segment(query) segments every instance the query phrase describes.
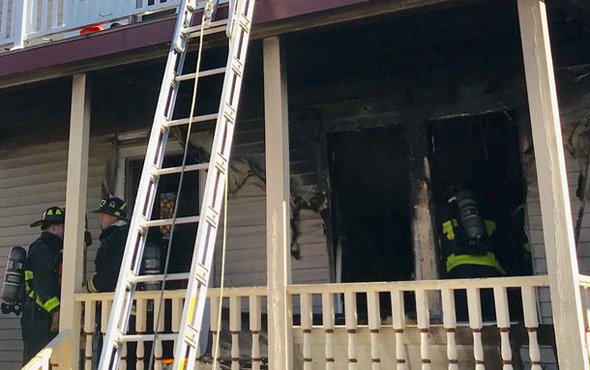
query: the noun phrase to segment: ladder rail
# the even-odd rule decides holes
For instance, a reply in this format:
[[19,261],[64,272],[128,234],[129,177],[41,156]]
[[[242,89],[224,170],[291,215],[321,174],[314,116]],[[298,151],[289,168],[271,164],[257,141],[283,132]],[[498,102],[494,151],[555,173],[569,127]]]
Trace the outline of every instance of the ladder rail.
[[[248,42],[255,1],[251,0],[237,0],[234,24],[230,41],[226,74],[219,109],[220,114],[217,121],[213,145],[218,151],[212,150],[202,206],[200,215],[205,215],[205,220],[199,224],[193,254],[190,276],[195,277],[199,268],[205,268],[210,275],[218,227],[218,217],[221,212],[225,184],[227,180],[228,168],[235,121],[243,77],[243,68],[248,47]],[[174,370],[184,370],[184,359],[188,353],[187,370],[192,370],[196,359],[198,344],[198,332],[201,328],[206,301],[206,296],[208,284],[193,278],[189,280],[178,340],[176,344]],[[196,346],[187,345],[187,338],[192,343],[196,342]]]
[[[171,120],[174,109],[176,97],[179,86],[172,83],[177,67],[181,70],[184,64],[185,53],[178,53],[174,46],[176,40],[181,39],[181,30],[188,23],[189,27],[192,20],[192,13],[186,11],[189,0],[182,0],[179,8],[179,17],[174,32],[173,40],[168,53],[166,66],[158,99],[158,103],[142,170],[139,187],[136,197],[135,207],[142,207],[142,215],[149,219],[153,210],[153,203],[148,195],[150,191],[154,193],[157,189],[159,177],[154,179],[151,175],[153,166],[161,167],[164,157],[169,131],[164,132],[162,128],[165,120]],[[147,233],[139,233],[141,218],[133,217],[130,223],[126,244],[110,314],[105,338],[100,358],[100,369],[116,368],[120,359],[120,355],[111,353],[113,348],[118,348],[118,335],[128,329],[129,316],[131,312],[134,289],[127,290],[127,280],[128,271],[132,270],[138,274],[147,235]],[[181,40],[185,47],[188,40]],[[153,157],[155,163],[147,163]],[[138,246],[134,249],[128,246]]]
[[[167,273],[156,275],[139,275],[149,227],[171,222],[173,226],[181,223],[198,222],[181,324],[176,343],[174,369],[193,370],[198,348],[198,334],[202,325],[208,286],[229,168],[229,162],[244,71],[255,0],[236,0],[229,5],[228,20],[212,20],[219,0],[208,0],[202,13],[200,27],[191,25],[198,6],[194,0],[181,0],[178,10],[176,25],[168,54],[157,106],[143,167],[135,205],[110,315],[100,360],[99,370],[113,370],[118,368],[121,360],[121,346],[134,335],[126,335],[137,284],[142,281],[162,281],[162,290],[167,279]],[[200,168],[209,168],[199,215],[177,218],[175,211],[173,219],[155,220],[151,218],[160,177],[171,173],[183,173]],[[199,76],[221,74],[222,67],[201,73],[200,68],[200,54],[204,36],[216,32],[222,23],[226,25],[229,36],[227,61],[224,70],[225,75],[217,114],[193,117]],[[188,123],[188,131],[194,122],[214,120],[216,125],[209,164],[185,165],[187,147],[182,167],[162,168],[170,133],[170,127]],[[173,120],[180,82],[190,80],[194,76],[193,101],[188,119]],[[189,40],[199,36],[199,56],[194,74],[183,75]],[[162,334],[154,333],[154,341]]]

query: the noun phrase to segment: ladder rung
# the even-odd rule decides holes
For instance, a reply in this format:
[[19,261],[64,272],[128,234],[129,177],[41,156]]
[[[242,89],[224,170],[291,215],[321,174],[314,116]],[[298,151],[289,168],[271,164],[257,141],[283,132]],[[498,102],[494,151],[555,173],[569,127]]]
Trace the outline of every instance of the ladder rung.
[[[120,339],[123,342],[128,342],[149,341],[153,341],[155,334],[127,334],[121,336]],[[158,340],[168,341],[172,341],[178,338],[178,333],[163,333],[156,336]]]
[[[223,19],[218,21],[212,21],[208,27],[203,30],[203,35],[208,35],[216,33],[225,31],[225,28],[227,24],[227,19]],[[193,38],[199,37],[201,33],[201,25],[196,25],[198,26],[194,26],[186,28],[183,33],[184,37]]]
[[[211,114],[204,115],[198,116],[196,116],[192,118],[192,123],[197,123],[211,121],[216,120],[218,116],[218,113],[213,113]],[[185,125],[189,123],[189,118],[182,118],[184,119],[173,120],[166,123],[167,126],[174,126]]]
[[[169,167],[161,169],[156,170],[155,169],[154,174],[162,176],[162,175],[166,175],[179,173],[183,171],[183,167],[181,166],[176,166],[174,167]],[[198,163],[200,164],[196,164],[186,165],[184,168],[184,172],[194,171],[207,170],[209,167],[209,163]]]
[[179,217],[174,220],[173,218],[165,219],[161,219],[145,221],[143,225],[145,227],[156,227],[160,226],[171,225],[175,220],[175,224],[183,224],[198,223],[200,218],[199,216],[190,216],[186,217]]
[[197,349],[199,337],[199,331],[193,326],[189,324],[187,324],[185,328],[185,342],[190,346]]
[[[225,67],[220,67],[222,68],[217,68],[209,70],[207,70],[199,72],[199,77],[205,77],[217,75],[222,74],[224,73],[226,69]],[[196,73],[191,73],[187,74],[181,75],[175,77],[175,81],[179,82],[182,81],[191,80],[195,79],[196,75]]]
[[190,276],[190,273],[172,273],[166,275],[162,274],[142,275],[136,276],[130,279],[135,283],[159,282],[163,281],[165,276],[166,280],[167,281],[188,280]]

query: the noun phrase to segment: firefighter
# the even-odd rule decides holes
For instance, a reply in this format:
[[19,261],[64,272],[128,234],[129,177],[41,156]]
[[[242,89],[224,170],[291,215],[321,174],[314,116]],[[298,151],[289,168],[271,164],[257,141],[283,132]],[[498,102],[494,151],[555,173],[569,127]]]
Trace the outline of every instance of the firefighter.
[[22,335],[24,344],[23,362],[25,365],[29,361],[56,336],[59,327],[60,292],[62,255],[65,215],[65,211],[59,207],[51,207],[44,212],[41,219],[31,224],[31,227],[41,226],[41,236],[30,245],[28,255],[25,262],[25,292],[26,296],[21,324]]
[[[481,207],[474,195],[469,189],[463,186],[455,186],[448,194],[446,208],[446,213],[443,217],[440,233],[447,278],[457,279],[462,278],[477,278],[498,277],[507,274],[494,253],[497,225],[495,221],[483,214]],[[486,290],[481,290],[482,313],[484,320],[494,320],[495,314],[493,299],[493,292]],[[466,292],[458,289],[455,293],[457,320],[468,320],[468,314]]]
[[101,201],[99,208],[91,213],[98,213],[100,225],[102,232],[99,238],[100,244],[95,261],[96,273],[86,284],[87,290],[92,293],[101,292],[111,292],[115,290],[125,247],[128,232],[127,215],[127,203],[119,198],[114,197],[110,198],[106,198]]
[[[91,293],[104,292],[111,292],[115,291],[125,248],[128,231],[129,233],[127,215],[128,207],[125,201],[116,197],[110,197],[102,200],[98,209],[90,212],[99,214],[99,218],[100,227],[102,231],[99,237],[100,243],[95,260],[95,275],[87,281],[86,286],[87,290]],[[129,342],[127,346],[127,354],[126,361],[128,370],[135,370],[136,354],[136,343]],[[100,318],[102,307],[98,307],[96,312],[97,318],[97,328],[96,333],[100,333]],[[99,354],[102,348],[102,336],[98,335],[96,339]],[[134,333],[135,323],[133,318],[129,324],[129,333]]]
[[443,219],[441,227],[441,238],[447,278],[462,278],[495,277],[505,275],[505,271],[499,262],[493,250],[493,242],[496,231],[496,223],[492,219],[486,218],[482,214],[480,205],[470,190],[458,186],[447,199],[447,213]]

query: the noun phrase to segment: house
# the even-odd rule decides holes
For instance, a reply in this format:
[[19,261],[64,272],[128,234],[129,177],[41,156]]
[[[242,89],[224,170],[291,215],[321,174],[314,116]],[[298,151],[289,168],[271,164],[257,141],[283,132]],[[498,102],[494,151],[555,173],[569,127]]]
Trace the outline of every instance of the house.
[[[209,320],[212,343],[221,336],[221,359],[235,368],[374,369],[546,368],[589,369],[586,337],[588,297],[590,262],[590,220],[584,208],[589,158],[590,55],[588,51],[590,6],[579,0],[547,4],[541,0],[485,1],[431,0],[352,0],[310,1],[258,0],[233,150],[229,192],[226,261],[223,276],[221,248],[216,254]],[[97,358],[92,343],[98,302],[104,331],[112,294],[85,294],[81,283],[93,273],[99,230],[95,219],[88,220],[95,243],[83,248],[84,215],[105,195],[116,194],[133,204],[174,21],[176,1],[0,0],[0,120],[0,259],[4,267],[10,247],[30,244],[38,232],[28,226],[48,205],[66,204],[67,210],[60,336],[40,355],[38,368],[47,363],[66,368],[90,368]],[[490,207],[518,230],[503,242],[507,277],[463,280],[446,279],[439,238],[440,212],[448,186],[465,181],[477,185]],[[192,161],[208,156],[213,126],[204,123],[188,133],[176,131],[165,162],[177,166],[187,139]],[[186,177],[184,191],[177,195],[178,177],[161,183],[157,193],[162,202],[181,197],[180,215],[199,208],[205,170]],[[0,369],[20,369],[21,349],[19,321],[13,314],[0,316]],[[166,320],[160,321],[162,331],[177,332],[184,294],[181,288],[165,291]],[[138,332],[153,331],[154,316],[147,308],[159,306],[155,291],[137,294]],[[172,268],[181,271],[192,251],[186,241],[195,230],[186,227],[173,245]],[[212,67],[225,64],[223,36],[204,44],[205,66]],[[214,112],[220,80],[203,84],[205,100],[198,106],[199,115]],[[468,319],[457,320],[453,290],[467,290]],[[155,345],[156,368],[162,368],[170,352],[170,341],[160,340]],[[493,295],[495,315],[489,320],[479,302],[482,295]],[[181,89],[177,103],[187,116],[192,91]],[[225,284],[222,327],[216,322],[222,278]],[[139,343],[138,366],[145,365],[152,345]],[[105,30],[79,35],[81,30],[99,24]]]

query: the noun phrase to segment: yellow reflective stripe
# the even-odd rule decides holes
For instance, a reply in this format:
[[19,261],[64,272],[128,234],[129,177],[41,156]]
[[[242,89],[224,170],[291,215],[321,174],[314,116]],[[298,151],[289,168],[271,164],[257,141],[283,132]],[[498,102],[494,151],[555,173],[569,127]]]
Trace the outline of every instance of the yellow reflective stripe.
[[29,270],[25,270],[24,274],[25,276],[25,281],[32,280],[34,276],[33,271]]
[[93,278],[92,278],[88,280],[87,285],[87,290],[91,293],[98,293],[98,289],[95,286],[93,282]]
[[452,254],[447,257],[446,264],[446,271],[449,272],[456,267],[463,265],[473,265],[488,266],[497,269],[500,273],[505,274],[505,270],[501,266],[496,258],[495,254],[491,252],[487,252],[487,254],[483,255],[460,255]]
[[486,230],[489,237],[490,236],[496,231],[496,224],[494,221],[486,220],[485,221]]
[[42,304],[42,306],[47,312],[51,312],[54,309],[59,306],[60,303],[58,298],[57,297],[53,297]]
[[455,235],[453,223],[450,219],[442,224],[443,230],[443,232],[448,240],[453,240],[455,239]]

